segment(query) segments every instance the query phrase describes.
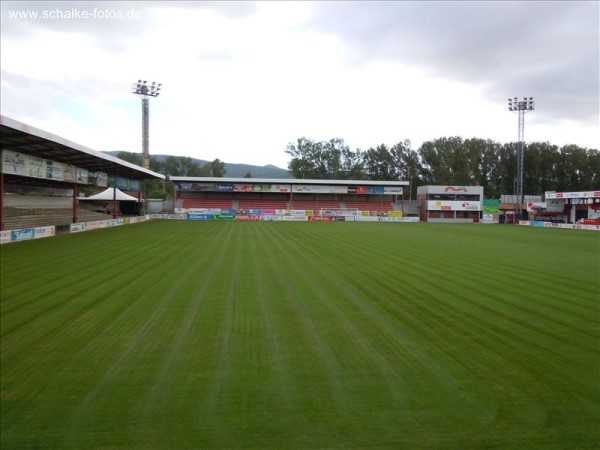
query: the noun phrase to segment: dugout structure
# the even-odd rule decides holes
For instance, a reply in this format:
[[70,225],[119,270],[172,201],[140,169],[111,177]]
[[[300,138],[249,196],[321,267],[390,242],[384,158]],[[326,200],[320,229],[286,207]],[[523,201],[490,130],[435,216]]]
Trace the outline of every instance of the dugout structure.
[[420,220],[428,222],[457,223],[479,223],[483,206],[483,186],[450,186],[430,185],[428,186],[420,186],[417,190],[417,200]]
[[531,211],[530,220],[549,220],[553,222],[575,223],[580,222],[592,224],[600,224],[600,189],[595,191],[564,192],[546,191],[544,197],[546,201],[533,204],[527,204],[528,211]]

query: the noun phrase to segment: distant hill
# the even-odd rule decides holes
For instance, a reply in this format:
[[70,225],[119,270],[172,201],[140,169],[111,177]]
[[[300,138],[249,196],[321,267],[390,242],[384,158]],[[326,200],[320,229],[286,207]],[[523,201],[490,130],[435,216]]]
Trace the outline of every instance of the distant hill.
[[[259,166],[245,164],[225,163],[225,177],[238,178],[243,178],[247,172],[251,172],[252,178],[269,178],[290,179],[294,178],[288,170],[277,167],[273,165]],[[162,162],[168,155],[156,154],[151,156]],[[193,158],[192,159],[201,165],[204,165],[212,161],[210,161]],[[115,157],[121,151],[106,151],[105,153]]]

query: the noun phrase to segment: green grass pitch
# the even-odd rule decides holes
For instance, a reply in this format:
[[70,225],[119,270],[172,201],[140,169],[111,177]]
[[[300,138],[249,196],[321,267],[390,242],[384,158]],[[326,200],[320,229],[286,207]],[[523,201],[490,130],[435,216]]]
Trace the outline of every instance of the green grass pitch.
[[329,449],[591,449],[600,447],[600,233],[510,226],[371,223],[248,223],[153,221],[147,223],[7,245],[1,247],[1,449]]

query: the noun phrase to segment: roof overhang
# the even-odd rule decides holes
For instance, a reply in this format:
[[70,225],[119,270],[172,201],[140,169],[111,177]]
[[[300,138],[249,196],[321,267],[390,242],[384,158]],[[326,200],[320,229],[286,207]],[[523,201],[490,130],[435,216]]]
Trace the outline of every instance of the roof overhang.
[[[123,177],[136,180],[151,179],[166,179],[163,175],[101,152],[83,146],[51,133],[41,130],[5,116],[0,115],[0,149],[5,150],[10,150],[58,162],[69,164],[92,171],[101,171],[113,176]],[[73,186],[69,183],[4,174],[6,183],[10,183],[14,177],[18,177],[13,181],[23,184],[50,186],[56,186],[60,185]]]
[[316,179],[274,179],[266,178],[262,179],[258,178],[236,178],[214,177],[191,177],[173,176],[168,179],[174,182],[195,182],[218,183],[262,184],[275,184],[298,185],[332,185],[355,186],[409,186],[409,181],[378,181],[356,180],[338,180]]

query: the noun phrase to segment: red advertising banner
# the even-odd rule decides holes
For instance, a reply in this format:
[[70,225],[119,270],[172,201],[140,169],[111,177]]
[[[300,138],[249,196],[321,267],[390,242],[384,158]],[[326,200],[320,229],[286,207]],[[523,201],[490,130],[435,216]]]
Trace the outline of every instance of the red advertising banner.
[[234,192],[253,192],[253,185],[251,184],[234,184],[233,187]]
[[260,221],[260,216],[258,215],[237,215],[236,217],[236,221]]

